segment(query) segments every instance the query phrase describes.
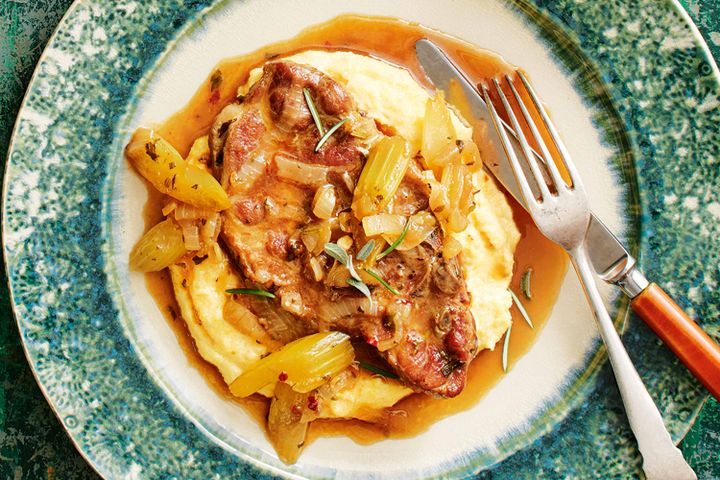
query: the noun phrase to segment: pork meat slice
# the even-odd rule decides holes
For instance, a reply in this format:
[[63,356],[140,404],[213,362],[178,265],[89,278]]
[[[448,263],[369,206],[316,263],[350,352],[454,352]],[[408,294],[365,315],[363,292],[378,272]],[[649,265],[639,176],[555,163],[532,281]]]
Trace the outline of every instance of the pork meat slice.
[[[300,235],[304,227],[319,221],[312,214],[312,200],[318,186],[332,184],[337,194],[335,213],[350,210],[353,189],[365,161],[365,147],[344,128],[340,128],[317,152],[315,147],[321,138],[304,96],[307,89],[326,128],[351,115],[363,115],[343,87],[316,69],[286,61],[265,64],[261,77],[241,102],[229,105],[219,114],[211,130],[210,141],[216,173],[230,197],[233,206],[224,212],[222,239],[248,282],[274,292],[277,296],[276,307],[292,313],[308,332],[331,328],[344,331],[374,346],[407,385],[418,391],[449,397],[457,395],[464,387],[468,365],[477,352],[477,341],[473,318],[468,308],[469,298],[457,259],[446,260],[441,255],[442,233],[438,230],[425,242],[412,250],[392,252],[375,266],[389,282],[398,288],[400,295],[396,296],[381,287],[373,287],[373,306],[355,289],[331,287],[314,279],[309,264],[312,254],[307,251]],[[421,180],[415,163],[403,181],[392,207],[395,212],[407,215],[427,209],[428,187]],[[354,241],[350,253],[356,253],[367,241],[359,221],[353,217],[343,233],[338,227],[333,231],[332,242],[349,233]],[[321,253],[316,259],[327,269],[332,265],[332,259]]]

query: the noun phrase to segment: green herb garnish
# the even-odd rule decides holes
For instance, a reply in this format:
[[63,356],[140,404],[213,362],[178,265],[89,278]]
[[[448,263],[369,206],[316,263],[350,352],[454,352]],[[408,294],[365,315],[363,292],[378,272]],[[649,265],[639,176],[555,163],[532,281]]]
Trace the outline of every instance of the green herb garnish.
[[405,224],[404,228],[399,236],[388,248],[378,255],[377,260],[382,259],[398,247],[404,239],[409,229],[410,222],[409,218]]
[[258,289],[235,288],[233,289],[229,289],[225,290],[226,293],[233,294],[255,295],[269,298],[273,299],[277,297],[272,293],[264,290]]
[[336,131],[349,119],[345,118],[345,119],[341,120],[330,128],[322,137],[318,142],[314,150],[317,153],[322,146],[332,135]]
[[392,379],[399,379],[398,375],[394,373],[372,364],[363,361],[359,361],[359,367],[363,369],[384,377]]
[[307,88],[303,88],[303,92],[305,100],[312,117],[321,136],[325,134],[325,131],[321,121],[317,110],[311,96],[310,90]]
[[399,292],[383,279],[378,272],[370,268],[365,268],[364,270],[375,279],[380,282],[382,286],[395,295],[399,295]]
[[356,271],[353,264],[352,258],[343,248],[336,244],[332,243],[326,243],[324,247],[324,251],[330,256],[345,266],[348,270],[351,276],[357,281],[362,282],[361,278]]
[[371,239],[365,244],[357,254],[356,257],[358,260],[362,261],[366,260],[372,251],[375,247],[375,240]]
[[530,301],[532,297],[530,286],[531,275],[533,271],[532,267],[529,267],[524,273],[521,278],[520,283],[520,287],[525,297]]
[[521,315],[530,327],[531,328],[535,328],[527,312],[519,299],[511,289],[507,289],[512,298],[514,303]]
[[363,282],[354,278],[350,278],[346,280],[347,283],[355,288],[365,295],[370,301],[372,303],[373,299],[372,298],[371,293],[367,285]]
[[510,336],[512,328],[512,322],[506,331],[502,352],[502,365],[504,372],[507,372],[508,360],[508,351]]

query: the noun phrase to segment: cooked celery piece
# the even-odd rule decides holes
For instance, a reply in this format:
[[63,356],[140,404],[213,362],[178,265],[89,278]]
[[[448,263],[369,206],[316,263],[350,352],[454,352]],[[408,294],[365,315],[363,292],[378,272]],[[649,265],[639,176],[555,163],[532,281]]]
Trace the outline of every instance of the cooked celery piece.
[[387,206],[397,190],[404,176],[410,161],[409,143],[399,135],[389,137],[384,137],[371,151],[369,157],[362,171],[354,193],[352,208],[357,218],[361,219],[366,216],[380,212]]
[[340,332],[321,332],[312,335],[306,336],[287,344],[277,351],[260,360],[255,366],[249,369],[233,381],[230,386],[231,393],[239,397],[246,397],[269,385],[274,385],[280,377],[298,392],[306,393],[322,385],[329,377],[338,373],[348,367],[354,361],[354,352],[348,335]]
[[423,126],[421,153],[429,167],[435,166],[439,158],[442,151],[449,145],[453,147],[456,140],[456,134],[451,120],[450,113],[441,92],[439,92],[427,101]]
[[182,158],[172,145],[151,130],[139,127],[125,150],[126,155],[139,173],[157,189],[161,192],[196,207],[208,208],[217,211],[225,209],[231,205],[226,193],[216,179],[208,172],[197,166],[193,165]]
[[181,227],[171,219],[166,219],[156,225],[144,234],[132,250],[130,254],[129,264],[131,269],[142,272],[159,271],[174,263],[185,254],[186,250],[184,243]]

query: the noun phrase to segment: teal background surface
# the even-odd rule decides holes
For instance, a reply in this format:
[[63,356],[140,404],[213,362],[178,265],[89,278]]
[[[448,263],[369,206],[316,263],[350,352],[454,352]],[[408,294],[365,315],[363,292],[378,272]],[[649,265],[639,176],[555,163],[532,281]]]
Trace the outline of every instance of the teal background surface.
[[[77,452],[47,404],[35,382],[24,356],[10,307],[3,267],[0,282],[0,479],[75,479],[98,478]],[[14,121],[32,72],[48,38],[71,3],[71,0],[0,0],[0,158],[4,162]],[[720,406],[716,400],[710,399],[681,445],[684,454],[701,479],[720,479]],[[716,59],[720,57],[720,2],[716,0],[682,0],[683,4],[700,29]]]

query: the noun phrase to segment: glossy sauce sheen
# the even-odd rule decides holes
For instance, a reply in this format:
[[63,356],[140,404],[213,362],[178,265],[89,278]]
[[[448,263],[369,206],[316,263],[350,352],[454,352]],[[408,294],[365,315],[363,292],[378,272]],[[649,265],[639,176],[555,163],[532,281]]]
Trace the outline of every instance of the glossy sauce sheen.
[[[246,82],[250,70],[273,58],[309,49],[345,50],[372,56],[406,68],[423,86],[430,87],[414,55],[414,43],[421,38],[429,38],[442,47],[475,83],[512,72],[513,68],[496,55],[435,31],[394,19],[343,16],[304,31],[295,38],[268,46],[256,52],[222,61],[187,105],[156,129],[185,156],[195,138],[207,134],[213,119],[226,104],[234,100],[238,87]],[[413,436],[425,430],[439,419],[471,407],[503,376],[501,357],[502,339],[493,351],[486,350],[479,353],[470,366],[467,385],[460,395],[451,399],[436,399],[423,394],[414,394],[400,401],[377,424],[353,420],[319,420],[311,424],[307,441],[322,436],[346,435],[361,443],[370,443],[389,437]],[[563,251],[540,234],[528,215],[512,198],[508,197],[514,212],[514,217],[522,236],[515,253],[515,271],[511,286],[522,300],[536,327],[531,330],[513,306],[513,326],[509,350],[509,368],[527,351],[545,323],[557,298],[561,282],[567,269],[567,260]],[[148,288],[173,328],[183,349],[194,366],[203,373],[209,384],[224,397],[233,398],[218,371],[200,357],[182,319],[177,316],[179,311],[175,301],[168,272],[147,274]],[[264,426],[270,401],[253,396],[247,399],[234,399]],[[149,186],[150,196],[144,212],[147,229],[159,221],[162,196]],[[520,294],[519,279],[530,266],[533,270],[531,279],[532,301]],[[222,83],[213,93],[210,87],[210,77],[217,69],[222,73]]]

